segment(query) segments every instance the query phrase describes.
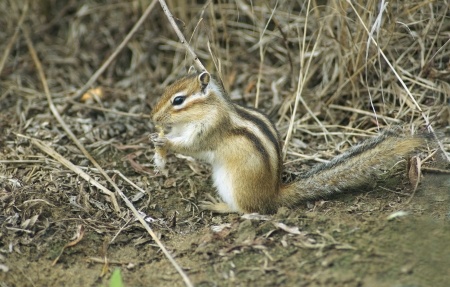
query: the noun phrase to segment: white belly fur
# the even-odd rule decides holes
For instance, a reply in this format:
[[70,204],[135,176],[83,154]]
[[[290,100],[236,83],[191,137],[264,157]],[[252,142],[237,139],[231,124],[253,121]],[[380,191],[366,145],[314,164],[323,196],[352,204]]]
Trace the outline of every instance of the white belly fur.
[[214,186],[216,187],[221,198],[233,211],[237,211],[237,207],[235,201],[233,193],[233,187],[232,180],[230,176],[227,172],[224,166],[217,164],[213,165],[213,175]]

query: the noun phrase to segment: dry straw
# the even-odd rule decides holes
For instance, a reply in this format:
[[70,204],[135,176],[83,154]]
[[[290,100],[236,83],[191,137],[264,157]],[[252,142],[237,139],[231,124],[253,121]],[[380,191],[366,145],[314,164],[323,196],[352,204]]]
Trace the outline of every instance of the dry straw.
[[[230,1],[207,1],[201,4],[193,0],[160,2],[166,15],[154,12],[157,1],[123,1],[94,5],[90,2],[68,1],[51,1],[60,5],[49,13],[41,7],[45,1],[12,1],[0,1],[0,11],[8,11],[0,21],[4,30],[10,32],[0,46],[1,55],[0,68],[1,103],[0,126],[4,132],[0,140],[5,146],[1,151],[0,171],[4,176],[17,177],[15,165],[19,165],[27,176],[26,183],[33,184],[33,177],[38,173],[44,178],[52,178],[46,167],[47,158],[35,160],[42,152],[70,170],[67,175],[74,183],[80,177],[106,195],[106,200],[115,212],[102,211],[101,216],[120,224],[121,205],[115,198],[119,195],[161,249],[188,286],[193,284],[136,209],[146,209],[145,202],[135,208],[121,191],[133,185],[119,184],[109,177],[98,162],[103,156],[102,152],[95,153],[95,158],[87,151],[99,146],[101,150],[112,150],[117,141],[141,143],[153,127],[142,115],[149,111],[164,87],[194,63],[198,69],[218,73],[233,100],[263,109],[275,122],[285,142],[286,168],[298,170],[305,162],[326,161],[358,140],[372,136],[382,127],[401,124],[414,132],[419,129],[432,128],[442,133],[441,150],[449,151],[448,127],[450,123],[450,88],[448,3],[444,1]],[[80,104],[74,100],[94,85],[104,87],[109,98],[94,104]],[[109,117],[119,117],[125,127],[117,132],[109,126]],[[34,148],[22,145],[16,133],[31,139]],[[90,162],[95,177],[79,167],[83,161]],[[27,27],[34,27],[33,33],[27,34]],[[43,193],[41,202],[50,202]],[[142,151],[140,161],[147,161]],[[181,40],[176,39],[173,29]],[[148,151],[149,145],[141,147]]]

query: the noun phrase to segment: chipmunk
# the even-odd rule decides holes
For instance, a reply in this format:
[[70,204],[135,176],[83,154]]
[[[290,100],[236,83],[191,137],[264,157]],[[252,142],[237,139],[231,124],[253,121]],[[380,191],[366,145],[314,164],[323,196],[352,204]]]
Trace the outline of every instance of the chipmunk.
[[348,191],[372,187],[385,170],[390,169],[402,158],[407,156],[423,144],[425,140],[419,136],[404,136],[396,131],[387,131],[379,135],[351,148],[346,152],[323,164],[318,164],[298,180],[287,184],[282,184],[282,160],[279,134],[273,123],[260,111],[233,103],[221,85],[206,72],[186,75],[166,88],[162,97],[152,111],[152,118],[155,124],[172,128],[166,136],[159,133],[150,135],[155,147],[194,157],[211,164],[214,184],[223,202],[202,204],[202,208],[220,213],[238,212],[243,213],[273,213],[281,206],[292,207],[306,201],[322,198]]

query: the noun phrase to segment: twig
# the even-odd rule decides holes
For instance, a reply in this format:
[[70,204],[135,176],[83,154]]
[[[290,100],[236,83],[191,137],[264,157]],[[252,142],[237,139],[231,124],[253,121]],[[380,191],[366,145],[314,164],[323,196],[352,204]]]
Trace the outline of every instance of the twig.
[[259,102],[261,83],[262,74],[264,61],[265,51],[263,43],[263,38],[266,31],[273,18],[278,6],[278,1],[276,1],[275,6],[272,10],[271,14],[266,24],[263,29],[260,33],[260,36],[258,44],[259,44],[259,52],[260,60],[258,74],[256,88],[255,102],[254,107],[258,109]]
[[[117,189],[117,187],[110,177],[108,176],[97,162],[89,153],[85,148],[79,141],[64,121],[56,108],[53,103],[50,92],[44,72],[40,61],[35,50],[31,40],[25,27],[22,27],[22,29],[28,48],[33,60],[39,75],[39,77],[43,86],[49,107],[51,111],[54,116],[66,133],[85,156],[92,162],[95,167],[99,169],[100,173]],[[119,214],[120,209],[117,203],[114,193],[110,192],[106,192],[111,198],[115,211]]]
[[[328,142],[327,136],[328,132],[320,120],[317,118],[304,100],[302,95],[303,87],[305,86],[306,78],[306,73],[309,69],[311,65],[312,57],[310,57],[305,68],[304,56],[306,51],[306,33],[311,1],[309,0],[307,7],[306,16],[303,39],[302,42],[302,48],[300,54],[301,67],[299,72],[297,89],[296,94],[294,105],[289,124],[282,151],[282,156],[284,161],[286,156],[289,143],[292,136],[293,132],[295,117],[298,107],[299,102],[301,102],[307,111],[323,130],[324,134],[325,141]],[[317,46],[317,43],[313,46],[312,55],[315,51]],[[322,30],[321,27],[317,38],[321,38],[320,37]]]
[[[63,120],[53,103],[43,69],[36,52],[25,28],[22,28],[29,50],[35,64],[45,92],[50,109],[55,117],[63,128],[67,134],[82,152],[94,165],[108,182],[113,186],[115,190],[121,197],[129,208],[151,236],[152,238],[158,245],[168,259],[179,273],[185,282],[186,286],[193,286],[189,279],[164,246],[136,209],[110,177],[106,173],[103,169],[78,140]],[[114,193],[108,190],[107,194],[109,194],[116,212],[120,212],[120,209],[117,203]],[[60,160],[65,162],[66,164],[71,163],[61,156]],[[106,190],[102,189],[100,190],[104,191]]]
[[17,38],[19,32],[24,21],[28,11],[29,3],[27,0],[23,8],[23,11],[16,28],[14,33],[12,37],[8,43],[4,51],[2,59],[0,61],[0,76],[2,71],[7,58],[8,58],[9,53]]
[[201,62],[198,57],[193,50],[178,27],[175,21],[174,17],[170,11],[165,1],[166,0],[159,0],[161,6],[169,21],[171,25],[175,31],[181,43],[182,43],[193,59],[196,69],[200,72],[206,71],[206,69]]
[[[379,12],[374,23],[369,35],[370,35],[369,39],[372,39],[375,32],[377,32],[377,36],[381,28],[382,20],[383,13],[384,13],[387,7],[387,3],[384,2],[384,0],[381,0],[381,2],[379,5]],[[373,112],[373,115],[377,126],[379,129],[380,123],[379,125],[378,117],[373,100],[372,94],[370,89],[367,89],[371,107]],[[368,61],[369,55],[370,41],[368,38],[367,43],[366,53],[365,55],[366,65],[364,65],[365,69],[365,79],[366,83],[369,83],[368,77]],[[381,63],[380,59],[378,59],[379,65],[381,71]],[[380,78],[381,82],[383,81],[382,77],[381,79]],[[379,53],[378,56],[379,58]]]
[[294,65],[293,62],[289,46],[289,43],[288,36],[283,30],[280,23],[276,17],[272,17],[274,18],[272,19],[275,25],[278,29],[283,40],[283,43],[285,47],[286,51],[286,55],[288,59],[289,65],[289,71],[288,75],[293,75],[294,70],[293,65]]
[[121,211],[118,204],[114,193],[102,185],[88,174],[68,160],[60,154],[40,140],[34,138],[30,138],[24,135],[17,134],[17,136],[29,139],[31,143],[63,165],[76,174],[85,180],[90,184],[96,187],[103,193],[109,196],[114,207],[116,211]]
[[[137,218],[160,248],[168,259],[183,278],[185,282],[186,286],[193,286],[189,279],[182,269],[173,258],[161,242],[156,235],[148,225],[145,220],[126,196],[122,191],[118,190],[118,193],[124,201],[129,209],[133,212],[134,216]],[[113,172],[117,174],[123,179],[135,188],[139,190],[140,192],[144,193],[144,190],[140,188],[125,176],[119,171],[113,169],[112,173]],[[114,240],[112,238],[111,242]]]
[[140,18],[133,27],[116,49],[111,55],[102,65],[91,77],[85,84],[82,88],[81,87],[75,95],[71,97],[74,100],[78,100],[92,85],[98,78],[106,69],[127,44],[135,33],[143,23],[153,9],[156,4],[156,0],[152,0],[154,1],[149,5]]
[[[350,107],[343,106],[332,104],[331,103],[328,107],[331,109],[336,109],[346,111],[354,112],[360,114],[369,116],[373,116],[373,112],[369,112],[367,111],[354,108]],[[399,124],[403,122],[401,120],[386,116],[381,115],[377,115],[378,118],[381,119],[391,122]]]
[[118,193],[122,199],[126,204],[128,208],[132,211],[134,215],[144,227],[146,230],[151,236],[154,241],[155,241],[166,257],[171,263],[184,280],[186,286],[192,287],[194,286],[191,282],[189,278],[183,270],[174,259],[147,223],[131,202],[129,200],[124,193],[119,190],[118,189]]
[[443,151],[446,158],[449,163],[450,161],[450,157],[445,153],[445,149],[442,143],[439,139],[435,133],[433,128],[427,116],[415,99],[401,77],[388,59],[387,57],[381,49],[376,41],[371,34],[353,5],[350,0],[346,0],[350,5],[361,23],[373,44],[374,44],[378,51],[386,62],[389,67],[399,81],[402,86],[418,110],[421,114],[430,133],[434,135],[436,141],[439,146],[439,148]]
[[424,172],[437,173],[446,174],[450,174],[450,170],[443,169],[439,168],[427,167],[422,167],[422,171]]
[[74,105],[84,107],[82,108],[90,109],[103,112],[110,114],[115,114],[119,116],[123,116],[132,118],[147,119],[151,119],[151,116],[147,114],[142,114],[144,113],[139,114],[124,112],[110,109],[102,107],[92,106],[94,105],[89,105],[70,100],[68,100],[68,102]]
[[[417,102],[400,76],[387,57],[381,49],[376,41],[371,34],[361,18],[361,17],[351,2],[351,1],[347,0],[347,1],[350,5],[364,28],[369,37],[370,41],[374,44],[378,51],[386,62],[391,70],[399,81],[402,86],[405,90],[408,95],[411,99],[418,110],[423,113],[423,112],[420,106]],[[427,118],[424,117],[425,120],[427,124],[429,124]]]
[[0,164],[25,164],[38,163],[42,163],[45,161],[41,160],[0,160]]

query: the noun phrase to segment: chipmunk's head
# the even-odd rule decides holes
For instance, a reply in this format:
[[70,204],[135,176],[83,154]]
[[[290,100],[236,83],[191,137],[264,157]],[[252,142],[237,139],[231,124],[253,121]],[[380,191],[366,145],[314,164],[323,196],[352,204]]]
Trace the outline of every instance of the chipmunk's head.
[[211,83],[211,75],[207,72],[203,72],[199,74],[190,74],[178,80],[166,88],[161,98],[155,107],[152,112],[152,118],[155,123],[163,126],[181,124],[202,120],[206,117],[208,117],[209,108],[213,108],[214,103],[218,101],[214,95],[214,84]]

